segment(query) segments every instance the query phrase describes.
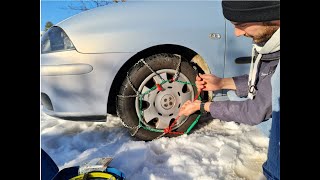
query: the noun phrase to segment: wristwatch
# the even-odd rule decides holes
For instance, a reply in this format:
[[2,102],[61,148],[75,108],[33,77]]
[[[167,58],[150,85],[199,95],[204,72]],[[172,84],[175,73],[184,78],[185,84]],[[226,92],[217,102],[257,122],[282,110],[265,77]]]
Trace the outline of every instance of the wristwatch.
[[205,113],[206,112],[204,108],[205,104],[205,102],[201,102],[200,107],[200,111],[201,113]]

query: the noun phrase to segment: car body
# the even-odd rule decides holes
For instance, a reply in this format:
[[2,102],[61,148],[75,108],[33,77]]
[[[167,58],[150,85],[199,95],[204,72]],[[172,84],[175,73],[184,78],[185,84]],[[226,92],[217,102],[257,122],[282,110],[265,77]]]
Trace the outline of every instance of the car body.
[[[176,55],[190,61],[198,67],[198,72],[213,73],[220,77],[230,77],[247,73],[249,68],[248,58],[251,54],[252,41],[248,38],[236,37],[233,32],[235,27],[223,17],[220,1],[186,1],[182,2],[176,1],[152,1],[148,2],[138,1],[134,2],[116,3],[82,12],[67,19],[50,28],[42,37],[41,48],[41,99],[43,106],[43,111],[49,115],[64,119],[93,121],[102,120],[109,115],[119,115],[117,109],[117,100],[121,87],[128,77],[128,72],[140,60],[157,54],[166,53]],[[224,96],[225,92],[215,93],[215,97]],[[210,93],[206,96],[209,101],[214,94]],[[241,58],[246,60],[241,63]]]

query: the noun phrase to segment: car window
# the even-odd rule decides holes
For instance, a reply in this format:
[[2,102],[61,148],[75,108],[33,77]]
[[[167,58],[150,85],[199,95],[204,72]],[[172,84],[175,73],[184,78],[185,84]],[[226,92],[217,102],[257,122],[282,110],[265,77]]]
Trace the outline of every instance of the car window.
[[67,50],[71,50],[75,49],[73,44],[69,38],[63,30],[59,27],[57,27],[55,26],[51,28],[42,36],[41,41],[41,53],[47,53],[57,51]]

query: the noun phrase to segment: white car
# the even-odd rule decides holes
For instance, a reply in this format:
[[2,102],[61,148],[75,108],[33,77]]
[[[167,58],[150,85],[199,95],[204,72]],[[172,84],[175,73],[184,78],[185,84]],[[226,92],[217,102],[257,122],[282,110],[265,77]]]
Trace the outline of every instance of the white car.
[[[220,1],[162,1],[140,1],[130,2],[116,3],[82,12],[67,19],[50,28],[41,38],[41,99],[43,106],[43,110],[46,114],[68,120],[100,121],[111,115],[119,116],[132,135],[143,140],[151,140],[163,135],[170,137],[177,135],[172,133],[166,133],[171,125],[171,132],[186,132],[198,116],[199,112],[187,117],[177,117],[180,106],[187,100],[192,100],[198,95],[194,84],[197,73],[212,73],[220,77],[230,77],[247,73],[249,68],[252,42],[249,38],[237,37],[233,34],[234,26],[224,18]],[[201,92],[201,98],[206,101],[225,96],[225,90],[214,93]]]

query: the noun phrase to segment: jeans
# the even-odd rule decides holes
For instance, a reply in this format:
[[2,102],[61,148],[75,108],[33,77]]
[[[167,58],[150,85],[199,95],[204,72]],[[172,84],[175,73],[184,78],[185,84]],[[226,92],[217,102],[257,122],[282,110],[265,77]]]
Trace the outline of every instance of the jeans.
[[276,180],[280,179],[280,112],[273,112],[273,117],[274,121],[272,125],[269,141],[268,153],[268,157],[266,162],[263,165],[263,172],[265,176],[266,176],[268,180]]
[[269,140],[268,155],[267,160],[263,165],[263,172],[267,179],[270,180],[276,180],[280,179],[280,61],[276,70],[271,79],[272,91],[272,117],[273,121],[270,135]]

